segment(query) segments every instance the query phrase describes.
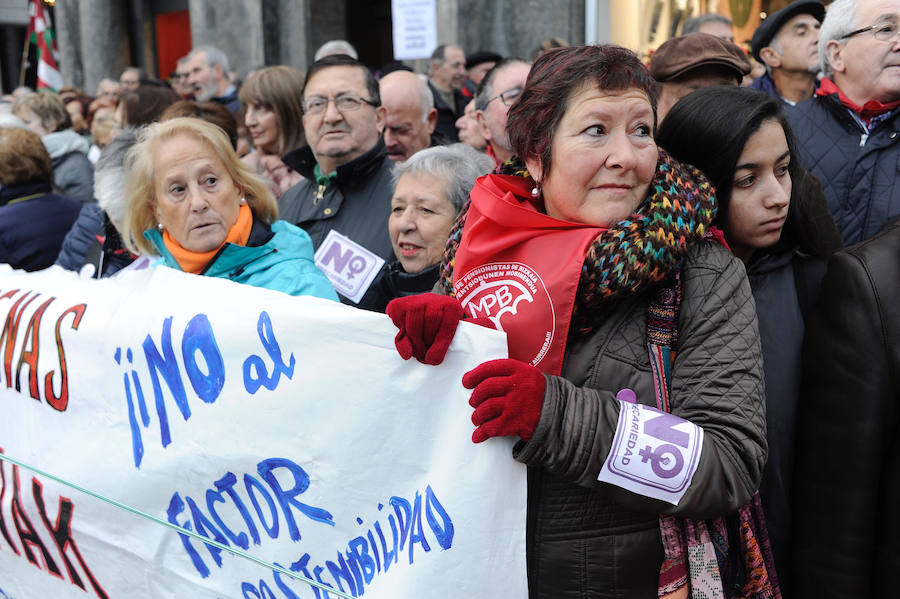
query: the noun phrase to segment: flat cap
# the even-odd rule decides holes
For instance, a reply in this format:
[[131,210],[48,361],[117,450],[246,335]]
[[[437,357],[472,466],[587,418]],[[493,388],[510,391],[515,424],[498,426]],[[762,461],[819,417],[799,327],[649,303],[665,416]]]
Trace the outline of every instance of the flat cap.
[[768,16],[756,29],[751,40],[751,47],[753,55],[757,61],[762,62],[759,51],[768,46],[784,25],[793,17],[800,14],[810,14],[820,22],[824,20],[825,6],[819,0],[796,0],[782,9]]
[[739,81],[750,72],[751,67],[749,59],[744,51],[737,45],[727,40],[705,33],[697,32],[667,40],[655,51],[650,60],[650,74],[656,81],[663,82],[679,78],[700,67],[713,66],[723,67],[734,74],[735,78]]
[[502,58],[498,53],[480,50],[467,56],[465,67],[467,70],[484,63],[489,62],[498,62],[502,60]]

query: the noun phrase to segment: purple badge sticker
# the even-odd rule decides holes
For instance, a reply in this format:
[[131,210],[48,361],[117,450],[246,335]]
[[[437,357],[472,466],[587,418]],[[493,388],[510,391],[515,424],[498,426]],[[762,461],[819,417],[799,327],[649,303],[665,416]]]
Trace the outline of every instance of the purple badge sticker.
[[617,395],[621,408],[618,423],[609,454],[599,474],[598,479],[641,495],[658,499],[677,505],[689,486],[699,463],[703,440],[703,429],[688,421],[645,405],[627,402],[628,389],[623,389]]

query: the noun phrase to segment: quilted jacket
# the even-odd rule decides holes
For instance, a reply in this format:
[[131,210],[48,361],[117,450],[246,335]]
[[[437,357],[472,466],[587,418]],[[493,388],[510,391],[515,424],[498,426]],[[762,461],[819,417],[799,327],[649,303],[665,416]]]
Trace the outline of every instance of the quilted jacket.
[[658,514],[672,514],[703,519],[723,515],[746,503],[759,485],[766,457],[765,406],[762,358],[754,302],[743,265],[724,248],[704,242],[691,249],[683,267],[683,292],[672,380],[672,413],[703,428],[704,440],[699,466],[687,491],[677,506],[596,481],[609,452],[619,417],[618,390],[633,389],[640,404],[656,405],[647,346],[647,294],[609,305],[605,318],[586,338],[569,338],[562,376],[549,376],[541,416],[531,440],[516,446],[515,458],[529,466],[528,511],[529,580],[530,598],[656,598],[658,576],[663,557]]
[[816,96],[786,111],[797,142],[801,165],[820,179],[829,203],[829,208],[847,246],[874,236],[891,217],[900,214],[900,178],[897,170],[900,159],[900,109],[873,119],[868,133],[863,127],[839,101],[836,94],[828,96]]
[[805,343],[802,392],[798,409],[797,456],[794,478],[794,523],[793,527],[795,598],[871,599],[897,596],[897,573],[900,568],[900,448],[900,302],[900,220],[895,220],[877,237],[833,256],[823,283],[819,302],[810,322]]

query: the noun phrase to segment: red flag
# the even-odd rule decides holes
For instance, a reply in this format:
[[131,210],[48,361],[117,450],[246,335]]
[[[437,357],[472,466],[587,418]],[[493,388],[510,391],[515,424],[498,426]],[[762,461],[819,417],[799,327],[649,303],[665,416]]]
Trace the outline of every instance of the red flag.
[[49,18],[49,14],[45,13],[42,0],[30,0],[29,8],[30,20],[27,35],[30,44],[37,44],[37,88],[48,88],[55,91],[63,87],[64,83],[58,68],[56,58],[57,49],[52,24]]

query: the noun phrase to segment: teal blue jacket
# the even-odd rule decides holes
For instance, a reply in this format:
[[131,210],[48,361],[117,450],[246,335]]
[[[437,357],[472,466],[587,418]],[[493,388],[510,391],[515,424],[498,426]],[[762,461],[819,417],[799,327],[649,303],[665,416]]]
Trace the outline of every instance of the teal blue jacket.
[[[312,242],[305,231],[283,220],[278,220],[270,226],[254,220],[247,246],[226,243],[200,274],[234,281],[259,287],[281,291],[293,295],[309,295],[337,301],[337,296],[327,277],[315,266]],[[164,264],[180,271],[180,266],[165,246],[161,232],[155,229],[148,229],[143,235],[156,247]]]

